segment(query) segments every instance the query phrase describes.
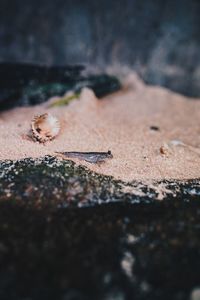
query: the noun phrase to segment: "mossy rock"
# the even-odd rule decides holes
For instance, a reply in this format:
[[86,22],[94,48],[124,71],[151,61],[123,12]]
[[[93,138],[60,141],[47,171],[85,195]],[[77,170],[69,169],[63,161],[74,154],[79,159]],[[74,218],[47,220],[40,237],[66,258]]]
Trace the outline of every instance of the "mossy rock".
[[165,182],[166,186],[174,192],[170,194],[162,201],[156,200],[156,191],[145,186],[141,189],[146,195],[142,197],[131,193],[124,192],[124,187],[136,187],[138,183],[134,182],[127,185],[108,176],[99,175],[69,161],[61,161],[53,157],[48,156],[38,159],[27,159],[16,161],[0,161],[0,300],[23,300],[27,299],[36,300],[111,300],[116,299],[159,300],[163,299],[188,300],[194,288],[198,285],[200,274],[199,234],[200,222],[200,204],[199,200],[200,190],[199,180],[184,182]]
[[78,66],[50,67],[25,64],[12,64],[0,63],[0,76],[1,80],[0,85],[0,111],[17,106],[24,106],[40,104],[46,101],[51,97],[56,96],[62,96],[69,91],[79,94],[82,88],[87,87],[92,89],[97,97],[99,98],[116,91],[120,89],[121,85],[119,81],[115,76],[111,76],[107,74],[91,74],[83,75],[84,66]]
[[[60,160],[54,157],[46,156],[47,157],[35,159],[29,158],[17,161],[1,161],[0,166],[0,201],[7,200],[40,207],[47,206],[61,207],[70,206],[79,206],[92,205],[104,203],[124,201],[134,203],[147,203],[155,201],[158,197],[158,190],[138,182],[127,183],[117,180],[110,176],[106,176],[95,173],[82,166],[78,166],[73,162],[69,160]],[[186,182],[176,181],[168,181],[158,182],[157,185],[164,184],[169,192],[166,195],[166,199],[180,198],[185,201],[199,197],[200,191],[200,185],[199,180],[191,180]],[[133,192],[139,186],[142,193],[135,193]],[[131,188],[134,188],[132,193]]]

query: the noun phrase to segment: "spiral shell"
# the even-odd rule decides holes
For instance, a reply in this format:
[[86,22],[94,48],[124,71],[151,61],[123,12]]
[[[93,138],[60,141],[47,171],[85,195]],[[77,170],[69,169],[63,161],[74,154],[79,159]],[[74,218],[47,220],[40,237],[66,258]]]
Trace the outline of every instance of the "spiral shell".
[[33,138],[41,143],[44,143],[53,139],[57,136],[60,130],[60,124],[57,118],[48,113],[43,114],[38,116],[35,116],[31,123],[32,136]]

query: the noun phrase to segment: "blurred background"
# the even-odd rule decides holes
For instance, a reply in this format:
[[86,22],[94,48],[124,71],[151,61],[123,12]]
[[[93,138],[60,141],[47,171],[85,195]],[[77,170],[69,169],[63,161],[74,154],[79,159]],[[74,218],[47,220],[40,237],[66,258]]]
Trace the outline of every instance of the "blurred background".
[[1,0],[0,8],[0,62],[18,62],[50,65],[83,64],[95,66],[102,69],[112,65],[120,69],[122,65],[135,71],[148,83],[165,86],[175,91],[194,97],[200,97],[200,0],[109,0],[96,1],[92,0],[25,0],[15,1]]

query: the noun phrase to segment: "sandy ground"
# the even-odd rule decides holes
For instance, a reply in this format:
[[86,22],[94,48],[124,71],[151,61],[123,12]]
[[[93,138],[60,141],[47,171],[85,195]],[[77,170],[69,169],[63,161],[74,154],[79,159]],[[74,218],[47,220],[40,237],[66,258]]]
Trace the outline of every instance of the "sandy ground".
[[[69,105],[59,108],[48,108],[48,103],[39,106],[23,108],[17,108],[0,114],[0,160],[10,159],[14,160],[29,157],[38,157],[46,155],[55,155],[55,151],[104,151],[111,150],[114,157],[99,166],[85,162],[81,162],[93,171],[112,176],[125,181],[139,180],[137,181],[171,179],[181,179],[200,178],[200,101],[187,98],[160,87],[153,87],[145,85],[132,73],[125,81],[124,90],[100,100],[96,99],[92,91],[88,89],[83,90],[80,98]],[[56,139],[43,145],[27,138],[30,128],[30,123],[34,115],[40,114],[48,112],[58,117],[61,123],[61,132]],[[150,129],[151,125],[159,127],[157,131]],[[161,146],[165,153],[160,152]]]

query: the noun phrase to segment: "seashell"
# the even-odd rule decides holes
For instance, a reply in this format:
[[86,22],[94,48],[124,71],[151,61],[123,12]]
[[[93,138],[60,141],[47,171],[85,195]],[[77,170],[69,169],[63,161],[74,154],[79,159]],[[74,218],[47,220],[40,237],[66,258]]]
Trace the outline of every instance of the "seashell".
[[53,139],[57,136],[60,130],[60,124],[57,118],[48,113],[43,114],[38,116],[35,116],[31,123],[32,136],[33,138],[41,143],[44,143]]

